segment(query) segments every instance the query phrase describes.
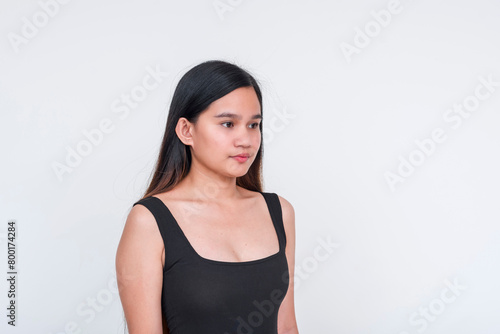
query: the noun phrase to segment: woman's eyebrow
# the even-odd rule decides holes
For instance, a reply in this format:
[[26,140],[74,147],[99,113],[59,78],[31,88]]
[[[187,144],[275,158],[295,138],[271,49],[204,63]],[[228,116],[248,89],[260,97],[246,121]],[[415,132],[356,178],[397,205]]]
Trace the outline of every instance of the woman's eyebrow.
[[[223,112],[219,114],[214,116],[216,118],[229,118],[241,120],[242,118],[241,116],[230,112]],[[256,114],[252,116],[251,119],[262,119],[262,115],[260,114]]]

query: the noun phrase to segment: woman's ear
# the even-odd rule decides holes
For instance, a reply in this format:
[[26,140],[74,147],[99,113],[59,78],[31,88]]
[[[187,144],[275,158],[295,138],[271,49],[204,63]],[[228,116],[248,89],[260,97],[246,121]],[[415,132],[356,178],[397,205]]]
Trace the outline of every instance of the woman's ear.
[[192,135],[193,124],[183,117],[180,117],[178,121],[175,130],[178,137],[184,144],[184,145],[189,146],[193,144]]

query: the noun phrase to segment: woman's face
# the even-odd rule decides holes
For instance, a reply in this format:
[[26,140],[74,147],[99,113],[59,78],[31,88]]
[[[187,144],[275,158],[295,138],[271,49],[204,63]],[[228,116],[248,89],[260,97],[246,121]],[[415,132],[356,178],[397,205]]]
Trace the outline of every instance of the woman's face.
[[[261,106],[253,87],[241,87],[211,103],[209,107],[201,113],[197,123],[193,125],[191,151],[193,159],[204,167],[228,177],[239,177],[245,175],[253,162],[261,144],[261,135],[259,125],[261,121]],[[239,158],[235,156],[247,154],[248,158]]]

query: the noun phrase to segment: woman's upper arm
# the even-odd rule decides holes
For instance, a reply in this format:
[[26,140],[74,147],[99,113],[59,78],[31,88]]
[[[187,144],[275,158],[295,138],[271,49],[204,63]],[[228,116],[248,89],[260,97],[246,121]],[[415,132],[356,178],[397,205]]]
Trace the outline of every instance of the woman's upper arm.
[[115,261],[119,293],[128,328],[130,334],[162,334],[161,296],[163,276],[163,266],[162,262],[163,242],[155,218],[149,210],[139,203],[132,208],[127,218],[117,250]]
[[287,293],[280,307],[278,314],[278,334],[293,334],[298,333],[294,304],[294,283],[295,253],[295,214],[293,206],[285,199],[279,195],[280,205],[281,203],[283,221],[287,242],[285,251],[289,269],[289,285]]

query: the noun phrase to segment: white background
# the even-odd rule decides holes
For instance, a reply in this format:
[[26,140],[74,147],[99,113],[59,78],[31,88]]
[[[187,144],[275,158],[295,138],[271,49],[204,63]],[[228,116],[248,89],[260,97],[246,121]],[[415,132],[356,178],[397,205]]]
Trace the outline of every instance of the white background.
[[[492,0],[402,1],[252,1],[71,1],[64,4],[51,1],[0,1],[0,131],[1,135],[0,266],[7,272],[7,223],[11,218],[17,221],[17,327],[8,326],[6,315],[8,285],[6,279],[0,279],[0,333],[76,333],[72,326],[84,333],[123,333],[123,314],[116,288],[114,262],[116,249],[129,209],[144,191],[161,142],[171,96],[180,77],[191,67],[208,59],[224,59],[249,70],[261,83],[264,95],[265,152],[264,157],[265,189],[289,200],[296,210],[297,260],[296,312],[300,333],[392,334],[437,333],[500,333],[499,311],[500,279],[499,171],[500,45],[498,41],[500,3]],[[58,177],[53,165],[66,163],[68,152],[88,142],[83,132],[95,129],[107,118],[114,127],[69,171]],[[124,95],[138,90],[150,68],[162,71],[160,84],[122,118],[111,106]],[[396,174],[411,157],[416,166],[391,187],[386,178],[388,172]],[[460,116],[449,108],[467,102],[475,109]],[[481,78],[495,82],[496,86],[478,88],[483,100],[474,97]],[[433,131],[441,131],[441,142],[429,143]],[[329,254],[323,245],[329,241],[338,244]],[[52,4],[50,17],[42,8],[47,2]],[[415,141],[428,143],[426,155]],[[454,293],[445,282],[461,286]],[[341,50],[347,47],[357,50],[349,55]],[[215,8],[226,3],[226,11]]]

